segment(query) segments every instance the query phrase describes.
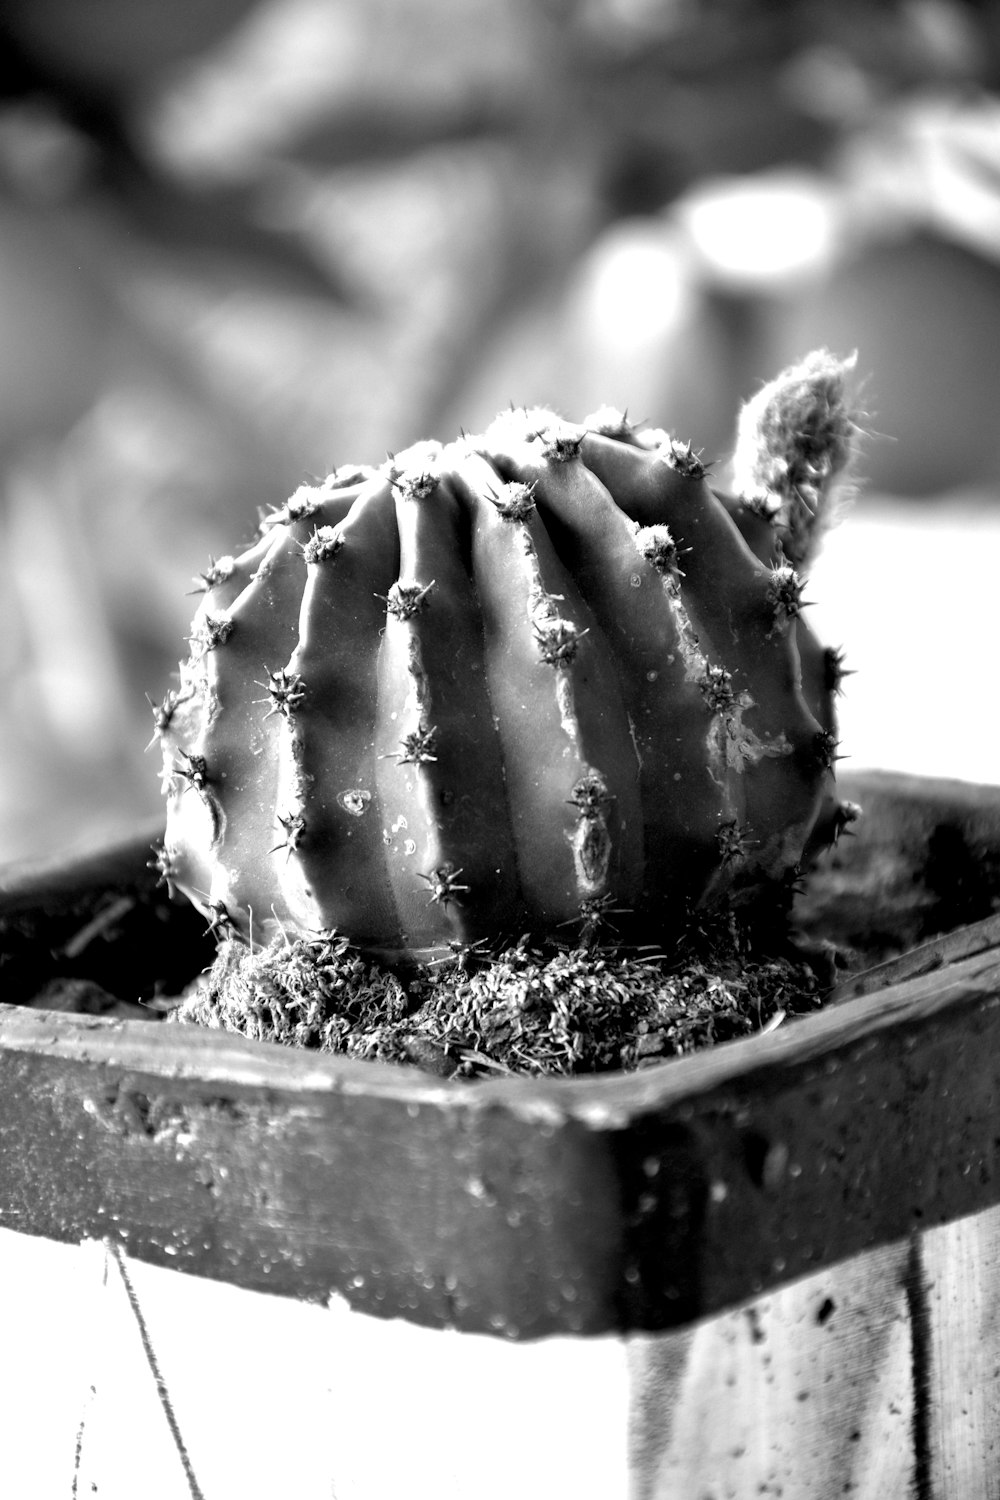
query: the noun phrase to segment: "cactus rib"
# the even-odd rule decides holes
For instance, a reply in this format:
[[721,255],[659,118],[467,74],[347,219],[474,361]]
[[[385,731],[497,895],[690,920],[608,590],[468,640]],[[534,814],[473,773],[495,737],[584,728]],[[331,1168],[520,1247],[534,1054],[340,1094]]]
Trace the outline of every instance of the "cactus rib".
[[[613,915],[626,934],[658,941],[682,929],[695,907],[786,893],[790,876],[819,841],[835,839],[850,819],[833,788],[840,654],[822,650],[802,619],[801,513],[754,502],[765,477],[772,493],[782,473],[804,505],[831,489],[848,427],[829,367],[812,364],[781,411],[799,420],[799,467],[757,454],[752,505],[714,493],[702,457],[687,443],[637,428],[610,408],[577,425],[537,408],[506,411],[482,436],[414,445],[377,468],[343,468],[272,513],[248,551],[209,567],[179,688],[154,711],[169,804],[164,870],[212,920],[263,946],[279,932],[340,932],[374,955],[423,958],[530,931],[552,935],[571,925],[592,934]],[[824,409],[810,426],[803,381]]]

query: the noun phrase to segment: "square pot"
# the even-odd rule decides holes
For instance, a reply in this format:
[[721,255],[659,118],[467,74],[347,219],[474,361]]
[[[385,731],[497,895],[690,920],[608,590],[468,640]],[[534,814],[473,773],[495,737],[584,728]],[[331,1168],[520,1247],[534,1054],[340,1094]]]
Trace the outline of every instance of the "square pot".
[[1000,1396],[1000,1123],[1000,918],[1000,789],[871,774],[840,778],[867,815],[802,897],[800,916],[809,931],[851,945],[860,974],[844,979],[835,1005],[776,1030],[628,1075],[447,1084],[412,1070],[297,1052],[199,1028],[40,1008],[33,997],[55,975],[93,983],[133,1005],[158,980],[177,987],[211,958],[202,918],[165,902],[147,865],[154,829],[88,858],[0,875],[0,975],[7,1004],[0,1008],[0,1260],[11,1303],[0,1384],[3,1493],[195,1496],[480,1497],[669,1497],[995,1494]]

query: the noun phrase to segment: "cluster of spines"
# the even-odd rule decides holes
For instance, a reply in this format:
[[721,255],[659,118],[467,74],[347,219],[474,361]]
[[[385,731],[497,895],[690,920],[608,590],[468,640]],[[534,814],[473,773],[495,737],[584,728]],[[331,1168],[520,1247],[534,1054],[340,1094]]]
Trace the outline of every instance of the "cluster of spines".
[[343,537],[332,527],[321,527],[317,526],[309,538],[302,546],[303,559],[308,564],[317,564],[328,560],[336,555],[343,543]]
[[196,576],[194,580],[196,586],[194,592],[208,592],[231,577],[235,567],[235,559],[228,555],[218,558],[210,557],[209,562],[205,570]]

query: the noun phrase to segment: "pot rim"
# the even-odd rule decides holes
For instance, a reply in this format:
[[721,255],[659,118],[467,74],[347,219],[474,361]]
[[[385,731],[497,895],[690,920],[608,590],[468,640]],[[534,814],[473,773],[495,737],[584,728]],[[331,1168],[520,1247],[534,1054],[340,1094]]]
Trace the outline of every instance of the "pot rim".
[[[1000,1202],[995,1102],[1000,1082],[1000,955],[995,918],[907,960],[925,969],[872,994],[845,1000],[769,1034],[736,1040],[635,1073],[567,1078],[440,1081],[412,1068],[321,1056],[197,1027],[77,1016],[0,1006],[0,1226],[57,1239],[109,1238],[140,1260],[314,1301],[340,1296],[359,1311],[511,1337],[639,1331],[678,1326],[853,1255]],[[151,880],[146,831],[61,870],[61,894],[97,874]],[[0,881],[0,912],[38,900],[53,867],[43,864]],[[963,949],[956,962],[926,969]]]

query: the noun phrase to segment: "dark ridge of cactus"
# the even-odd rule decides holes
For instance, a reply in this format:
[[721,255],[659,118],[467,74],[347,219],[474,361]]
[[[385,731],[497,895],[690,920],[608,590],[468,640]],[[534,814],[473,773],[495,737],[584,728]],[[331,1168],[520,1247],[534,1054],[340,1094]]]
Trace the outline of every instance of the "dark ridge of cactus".
[[[840,657],[822,649],[802,619],[801,577],[786,540],[802,531],[779,511],[716,495],[691,444],[636,428],[610,408],[577,425],[537,408],[503,413],[483,436],[418,444],[375,469],[341,469],[269,516],[250,550],[209,568],[177,689],[154,711],[169,806],[163,868],[215,926],[263,948],[279,936],[339,931],[370,956],[421,961],[450,951],[449,945],[599,931],[610,920],[627,941],[668,942],[700,911],[787,901],[789,874],[846,825],[833,780]],[[846,426],[832,416],[835,378],[827,355],[764,405],[795,416],[810,463],[795,469],[786,443],[784,474],[829,493],[846,455]],[[752,468],[757,477],[778,473],[771,448]],[[805,390],[814,390],[820,409],[811,419]],[[774,421],[756,424],[773,447]]]

